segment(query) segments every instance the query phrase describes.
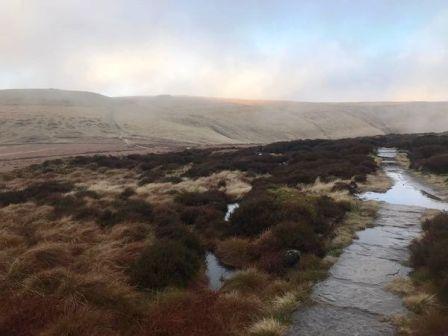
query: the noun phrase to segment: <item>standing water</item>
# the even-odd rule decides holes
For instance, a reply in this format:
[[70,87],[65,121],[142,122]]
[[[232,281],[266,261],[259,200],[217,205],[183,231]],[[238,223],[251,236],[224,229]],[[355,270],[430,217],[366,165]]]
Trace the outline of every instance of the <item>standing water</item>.
[[230,218],[233,213],[239,206],[239,204],[237,203],[232,203],[227,205],[227,211],[224,218],[225,221],[229,221]]
[[385,317],[389,317],[395,314],[406,314],[407,311],[399,297],[385,290],[385,286],[396,277],[406,277],[411,269],[403,265],[409,259],[408,248],[411,241],[421,233],[420,220],[426,208],[442,210],[448,210],[448,204],[436,200],[429,196],[433,191],[417,182],[402,168],[397,165],[395,159],[397,153],[395,149],[381,148],[378,154],[383,160],[383,167],[386,173],[394,182],[393,187],[385,193],[374,193],[370,192],[360,195],[360,199],[382,201],[374,227],[357,233],[359,238],[346,248],[334,266],[330,269],[328,278],[314,287],[312,296],[314,304],[300,309],[295,313],[292,327],[288,335],[312,336],[323,335],[343,336],[348,335],[363,335],[367,336],[394,335],[395,329],[391,323],[385,321]]
[[[212,252],[208,252],[206,256],[206,265],[207,267],[206,274],[209,280],[209,288],[215,291],[219,290],[222,286],[224,281],[230,278],[234,273],[234,271],[227,268],[220,264],[217,258]],[[233,203],[227,205],[227,211],[224,218],[225,221],[228,221],[233,212],[239,207],[238,203]]]

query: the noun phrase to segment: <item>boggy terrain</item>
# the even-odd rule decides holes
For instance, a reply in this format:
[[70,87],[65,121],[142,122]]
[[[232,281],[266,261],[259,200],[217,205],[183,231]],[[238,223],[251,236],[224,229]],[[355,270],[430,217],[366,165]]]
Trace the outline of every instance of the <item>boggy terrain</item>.
[[[0,298],[0,334],[21,335],[279,335],[285,332],[292,313],[299,304],[307,301],[313,284],[326,276],[328,268],[357,231],[371,224],[377,208],[374,203],[362,202],[352,195],[361,189],[387,189],[389,182],[380,174],[374,154],[377,147],[385,144],[398,145],[397,138],[380,137],[343,140],[314,140],[285,142],[242,149],[204,149],[162,154],[135,154],[121,157],[107,156],[79,157],[51,161],[0,175]],[[205,253],[212,250],[221,262],[235,271],[219,291],[211,291],[207,286]],[[227,222],[224,218],[228,203],[240,204]],[[410,154],[411,162],[418,161]]]

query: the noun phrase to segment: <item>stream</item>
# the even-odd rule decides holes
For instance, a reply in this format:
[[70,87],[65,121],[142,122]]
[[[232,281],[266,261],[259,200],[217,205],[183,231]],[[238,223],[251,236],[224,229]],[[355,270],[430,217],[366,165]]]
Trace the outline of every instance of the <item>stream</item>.
[[396,314],[406,314],[407,311],[402,302],[401,298],[385,290],[385,286],[396,277],[406,277],[412,269],[404,265],[409,257],[408,247],[412,240],[421,233],[420,220],[426,209],[448,210],[448,204],[438,201],[434,191],[418,182],[404,169],[399,166],[395,160],[397,153],[396,149],[382,148],[377,152],[381,158],[384,171],[393,181],[393,187],[384,193],[368,192],[358,196],[364,200],[382,201],[374,227],[357,232],[357,239],[345,249],[338,260],[329,271],[329,277],[315,286],[312,294],[313,304],[300,308],[294,313],[292,326],[287,336],[311,336],[324,335],[343,336],[350,335],[381,336],[394,335],[396,329],[386,318]]
[[[209,251],[206,255],[206,275],[209,281],[209,288],[214,291],[218,290],[223,286],[224,281],[232,277],[235,271],[225,267],[219,261],[217,257],[213,253]],[[224,219],[225,221],[229,221],[230,218],[234,211],[239,207],[239,203],[232,203],[227,205],[227,210]]]

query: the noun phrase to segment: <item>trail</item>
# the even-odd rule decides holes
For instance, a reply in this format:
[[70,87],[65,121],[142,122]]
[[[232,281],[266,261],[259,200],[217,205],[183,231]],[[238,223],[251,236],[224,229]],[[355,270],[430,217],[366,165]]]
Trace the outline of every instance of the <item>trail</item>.
[[135,143],[131,140],[127,136],[125,131],[116,120],[115,115],[117,111],[117,109],[113,107],[110,107],[107,111],[105,117],[112,129],[114,129],[117,134],[117,138],[121,140],[127,147],[134,148],[143,149],[147,149],[149,150],[153,148],[153,147]]
[[396,151],[391,149],[381,149],[378,154],[384,159],[383,166],[386,173],[394,181],[394,185],[387,193],[366,193],[360,198],[382,201],[374,227],[358,232],[358,239],[346,248],[334,266],[330,269],[328,278],[314,287],[312,297],[314,303],[300,309],[294,314],[292,327],[287,335],[292,336],[315,336],[319,335],[338,336],[354,335],[377,336],[395,335],[395,328],[387,319],[393,315],[408,313],[400,298],[384,288],[396,277],[407,277],[411,269],[405,265],[409,257],[408,247],[412,240],[421,234],[420,221],[427,208],[442,210],[448,210],[448,204],[440,202],[430,197],[426,193],[433,195],[434,191],[418,182],[395,162]]

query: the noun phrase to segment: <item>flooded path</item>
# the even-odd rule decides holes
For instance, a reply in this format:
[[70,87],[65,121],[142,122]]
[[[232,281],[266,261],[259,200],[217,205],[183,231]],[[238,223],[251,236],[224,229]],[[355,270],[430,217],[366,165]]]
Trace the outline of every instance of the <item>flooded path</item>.
[[360,195],[360,199],[383,201],[374,227],[357,233],[359,238],[346,248],[334,266],[330,269],[328,278],[314,287],[312,296],[314,304],[300,309],[294,314],[292,327],[288,335],[312,336],[317,335],[344,336],[348,335],[373,336],[394,335],[396,329],[384,318],[396,314],[405,314],[407,311],[399,297],[385,290],[385,286],[395,278],[408,276],[410,269],[404,265],[409,258],[408,247],[411,241],[421,233],[420,220],[426,208],[442,210],[448,210],[448,204],[436,200],[431,189],[418,183],[403,169],[395,163],[396,150],[392,149],[379,149],[379,156],[383,158],[383,167],[388,176],[393,180],[394,186],[385,193],[367,193]]

